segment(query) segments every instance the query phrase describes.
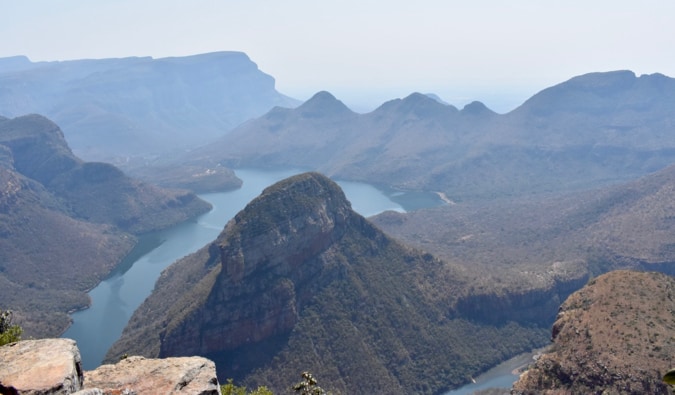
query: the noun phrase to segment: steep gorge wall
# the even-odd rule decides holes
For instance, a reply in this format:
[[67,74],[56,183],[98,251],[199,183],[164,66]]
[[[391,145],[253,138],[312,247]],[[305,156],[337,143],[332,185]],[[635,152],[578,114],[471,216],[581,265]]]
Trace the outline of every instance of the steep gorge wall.
[[585,285],[590,277],[589,271],[579,263],[575,262],[569,264],[574,270],[566,270],[564,275],[553,275],[542,285],[525,289],[518,288],[502,290],[496,290],[492,293],[482,293],[468,294],[462,297],[457,301],[456,310],[458,315],[489,325],[499,325],[512,321],[543,326],[549,326],[554,320],[560,305],[568,296]]

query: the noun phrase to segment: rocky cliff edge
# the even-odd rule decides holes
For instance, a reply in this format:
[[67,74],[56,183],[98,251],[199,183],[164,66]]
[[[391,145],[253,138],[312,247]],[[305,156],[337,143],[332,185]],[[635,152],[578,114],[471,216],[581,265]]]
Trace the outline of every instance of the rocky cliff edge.
[[21,341],[0,347],[0,394],[63,395],[71,394],[92,395],[133,394],[137,395],[174,394],[221,395],[220,388],[216,377],[215,364],[206,358],[198,357],[189,357],[158,359],[148,359],[141,357],[129,357],[111,365],[103,365],[92,371],[82,371],[80,352],[75,341],[68,339],[43,339]]

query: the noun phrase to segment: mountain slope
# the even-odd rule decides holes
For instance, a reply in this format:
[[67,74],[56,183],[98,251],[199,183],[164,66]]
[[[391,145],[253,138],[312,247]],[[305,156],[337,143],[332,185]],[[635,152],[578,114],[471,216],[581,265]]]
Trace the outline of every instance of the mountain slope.
[[31,115],[12,119],[0,118],[0,268],[0,299],[4,308],[15,310],[28,336],[57,336],[68,326],[68,318],[65,313],[88,305],[86,290],[90,289],[114,267],[135,244],[135,238],[131,233],[139,233],[166,227],[205,212],[210,206],[189,192],[164,190],[129,178],[109,164],[83,162],[72,154],[58,126],[42,116]]
[[554,350],[543,355],[514,385],[514,394],[530,394],[605,393],[632,395],[645,394],[671,394],[668,388],[660,379],[672,367],[675,345],[673,341],[675,305],[673,294],[675,279],[664,274],[617,271],[599,277],[567,299],[561,308],[553,328]]
[[370,219],[389,234],[417,247],[449,260],[505,269],[494,274],[498,276],[511,276],[518,272],[512,268],[520,266],[525,273],[531,268],[541,267],[544,262],[578,261],[595,275],[618,268],[637,268],[674,273],[670,263],[675,261],[675,251],[672,247],[672,241],[675,236],[673,194],[675,187],[675,166],[670,166],[658,172],[627,183],[563,195],[472,204],[464,203],[408,213],[385,213]]
[[299,372],[309,370],[321,378],[322,385],[340,393],[434,393],[467,382],[471,376],[514,353],[544,343],[543,328],[527,318],[503,320],[492,324],[473,320],[471,316],[462,312],[460,306],[468,300],[466,278],[462,269],[406,247],[386,236],[362,217],[353,212],[339,187],[327,178],[316,173],[305,173],[280,182],[268,188],[230,221],[216,241],[174,264],[161,275],[153,293],[134,314],[122,337],[110,351],[107,360],[113,360],[123,353],[157,356],[197,354],[207,356],[216,361],[221,379],[232,377],[251,386],[266,385],[280,392],[284,391]]
[[108,160],[112,158],[139,155],[148,157],[155,154],[177,151],[207,143],[249,118],[260,115],[276,105],[295,106],[296,101],[280,94],[274,89],[274,79],[260,71],[245,54],[236,52],[219,52],[183,57],[154,59],[150,57],[31,63],[25,58],[0,59],[0,106],[4,116],[15,117],[30,113],[41,113],[52,119],[62,127],[73,150],[81,157],[91,160]]
[[659,74],[636,76],[628,70],[579,76],[536,94],[517,109],[505,115],[496,114],[477,102],[470,104],[460,111],[419,93],[387,102],[371,113],[361,114],[334,110],[337,99],[325,100],[326,93],[319,93],[305,104],[313,108],[312,116],[303,115],[301,110],[274,110],[237,128],[216,143],[195,151],[190,155],[232,166],[262,167],[283,166],[318,170],[336,178],[365,181],[405,189],[441,190],[454,201],[483,199],[543,192],[585,188],[632,179],[675,163],[675,140],[670,132],[675,119],[671,109],[675,103],[675,80]]

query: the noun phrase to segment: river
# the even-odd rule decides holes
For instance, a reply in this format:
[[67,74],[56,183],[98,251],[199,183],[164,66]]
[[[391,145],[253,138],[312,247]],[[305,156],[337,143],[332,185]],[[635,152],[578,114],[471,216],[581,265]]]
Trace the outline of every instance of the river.
[[445,393],[444,395],[470,395],[478,391],[485,390],[491,388],[506,388],[510,389],[515,382],[519,377],[519,369],[528,365],[534,361],[535,356],[541,353],[543,349],[538,349],[530,352],[521,354],[501,363],[493,368],[475,378],[475,383],[470,383],[457,389]]
[[[73,323],[62,337],[76,339],[81,354],[84,369],[91,370],[99,366],[107,351],[119,337],[134,311],[150,294],[161,271],[178,259],[193,252],[214,240],[222,230],[225,224],[250,201],[261,193],[263,188],[299,172],[290,170],[279,171],[237,170],[236,174],[244,181],[242,188],[230,192],[202,194],[201,198],[212,204],[213,209],[200,217],[177,225],[171,228],[141,236],[136,246],[112,273],[89,293],[91,304],[89,308],[72,314]],[[445,203],[434,193],[405,193],[388,190],[382,190],[368,184],[338,181],[355,211],[367,217],[387,210],[410,211],[425,207],[439,206]],[[444,395],[466,395],[478,390],[494,387],[509,387],[518,377],[511,372],[531,360],[532,354],[525,354],[506,362],[477,377],[475,383],[449,392]]]
[[[299,172],[290,170],[276,171],[237,170],[236,175],[244,181],[241,189],[228,192],[204,194],[199,196],[213,205],[211,211],[195,219],[182,223],[171,228],[141,236],[136,246],[114,271],[96,287],[89,292],[91,307],[72,314],[73,323],[62,336],[76,340],[81,353],[84,368],[88,371],[99,366],[107,351],[119,337],[135,309],[149,296],[160,273],[170,264],[202,247],[215,239],[229,220],[266,187]],[[355,211],[367,217],[388,210],[402,211],[443,204],[434,194],[405,194],[382,191],[368,184],[338,181]]]

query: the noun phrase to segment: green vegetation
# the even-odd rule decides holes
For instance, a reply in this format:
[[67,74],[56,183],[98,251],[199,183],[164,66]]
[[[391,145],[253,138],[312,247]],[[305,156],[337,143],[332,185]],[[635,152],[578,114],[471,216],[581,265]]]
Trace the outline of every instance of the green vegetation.
[[671,369],[663,376],[662,380],[671,387],[673,394],[675,394],[675,369]]
[[222,395],[273,395],[272,391],[270,391],[267,387],[263,386],[259,386],[255,391],[247,392],[246,386],[238,386],[233,383],[233,379],[228,379],[227,384],[221,385],[221,391]]
[[[675,320],[672,313],[675,309],[675,303],[672,299],[672,291],[675,287],[675,278],[664,274],[619,270],[599,276],[590,284],[573,294],[561,305],[560,312],[552,330],[554,349],[544,354],[530,367],[529,373],[513,386],[520,393],[541,393],[548,388],[559,388],[561,392],[578,394],[601,393],[663,394],[669,392],[664,382],[669,379],[675,381],[675,371],[664,376],[660,373],[672,368],[672,356],[675,352],[672,334],[675,330]],[[631,392],[624,392],[624,388],[630,388]]]
[[[317,381],[310,372],[306,372],[301,373],[302,381],[296,384],[292,387],[295,393],[299,395],[326,395],[326,392],[318,385]],[[246,386],[238,386],[233,383],[233,379],[228,379],[226,384],[221,385],[221,391],[222,395],[273,395],[273,392],[265,386],[259,386],[254,390],[248,393]]]
[[326,393],[318,384],[317,380],[314,378],[310,372],[302,372],[301,376],[303,380],[295,385],[293,387],[294,391],[300,395],[325,395]]
[[12,325],[12,312],[8,310],[0,312],[0,346],[21,340],[22,328],[18,325]]

